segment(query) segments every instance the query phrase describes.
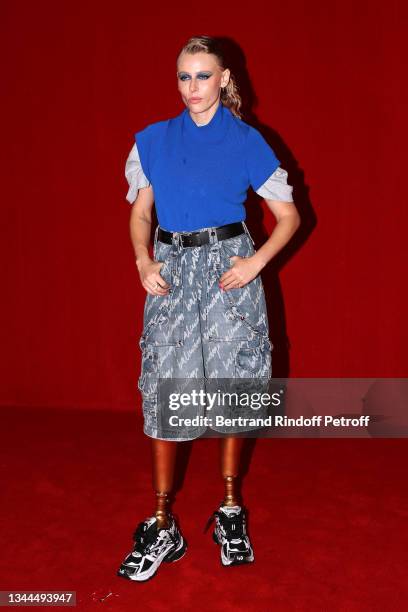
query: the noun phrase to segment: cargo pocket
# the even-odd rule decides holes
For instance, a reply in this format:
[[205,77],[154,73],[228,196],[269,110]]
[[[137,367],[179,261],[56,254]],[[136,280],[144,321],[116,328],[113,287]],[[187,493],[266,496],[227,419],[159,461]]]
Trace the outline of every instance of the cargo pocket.
[[144,348],[142,352],[141,373],[138,382],[138,387],[141,392],[146,395],[149,396],[157,394],[158,370],[158,351],[149,345],[148,347]]
[[262,338],[258,346],[250,347],[244,345],[239,348],[235,356],[235,376],[238,378],[270,378],[272,374],[271,369],[271,353],[273,346],[268,338]]

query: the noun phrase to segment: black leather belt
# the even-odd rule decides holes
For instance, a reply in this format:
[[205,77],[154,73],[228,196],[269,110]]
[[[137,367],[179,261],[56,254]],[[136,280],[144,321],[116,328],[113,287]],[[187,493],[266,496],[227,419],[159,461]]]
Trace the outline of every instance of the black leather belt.
[[[209,232],[216,232],[218,240],[222,240],[240,235],[245,231],[242,221],[232,223],[217,227],[210,230],[206,230],[188,233],[177,232],[180,237],[180,242],[183,247],[187,247],[200,246],[209,243]],[[171,245],[173,241],[173,236],[176,232],[170,232],[159,227],[157,239],[160,241]]]

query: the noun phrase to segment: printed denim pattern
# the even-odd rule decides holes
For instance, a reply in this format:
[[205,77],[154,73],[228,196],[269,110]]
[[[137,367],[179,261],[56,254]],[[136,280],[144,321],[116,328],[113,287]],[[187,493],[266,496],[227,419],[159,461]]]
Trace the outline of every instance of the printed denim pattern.
[[[205,432],[206,426],[171,428],[163,420],[157,400],[158,378],[185,379],[196,378],[205,380],[215,378],[272,378],[272,344],[269,338],[269,330],[264,290],[260,274],[243,287],[222,291],[218,285],[219,277],[231,267],[230,256],[250,257],[255,251],[253,241],[245,224],[245,230],[241,235],[219,241],[214,228],[200,228],[209,230],[210,243],[200,246],[183,248],[180,244],[178,232],[174,234],[172,245],[157,240],[157,227],[154,242],[154,260],[164,262],[159,274],[171,285],[168,296],[156,296],[147,294],[144,307],[142,334],[139,343],[142,353],[141,373],[138,382],[143,401],[144,433],[153,438],[180,440],[195,439]],[[212,426],[215,431],[225,431]]]

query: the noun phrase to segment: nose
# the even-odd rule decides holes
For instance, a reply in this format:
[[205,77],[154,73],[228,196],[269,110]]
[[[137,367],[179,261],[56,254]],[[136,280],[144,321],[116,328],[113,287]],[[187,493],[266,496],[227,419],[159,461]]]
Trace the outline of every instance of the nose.
[[197,79],[193,77],[190,82],[190,92],[194,92],[198,90],[198,84]]

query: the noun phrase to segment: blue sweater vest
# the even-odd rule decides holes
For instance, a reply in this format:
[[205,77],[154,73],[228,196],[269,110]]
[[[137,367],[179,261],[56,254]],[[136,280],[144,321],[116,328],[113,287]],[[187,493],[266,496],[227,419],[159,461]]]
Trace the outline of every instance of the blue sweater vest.
[[210,122],[197,127],[186,107],[177,117],[153,123],[135,134],[136,141],[143,171],[153,187],[157,217],[161,227],[170,231],[190,231],[245,220],[246,212],[244,205],[249,185],[256,191],[278,167],[280,162],[259,131],[235,116],[220,102]]

